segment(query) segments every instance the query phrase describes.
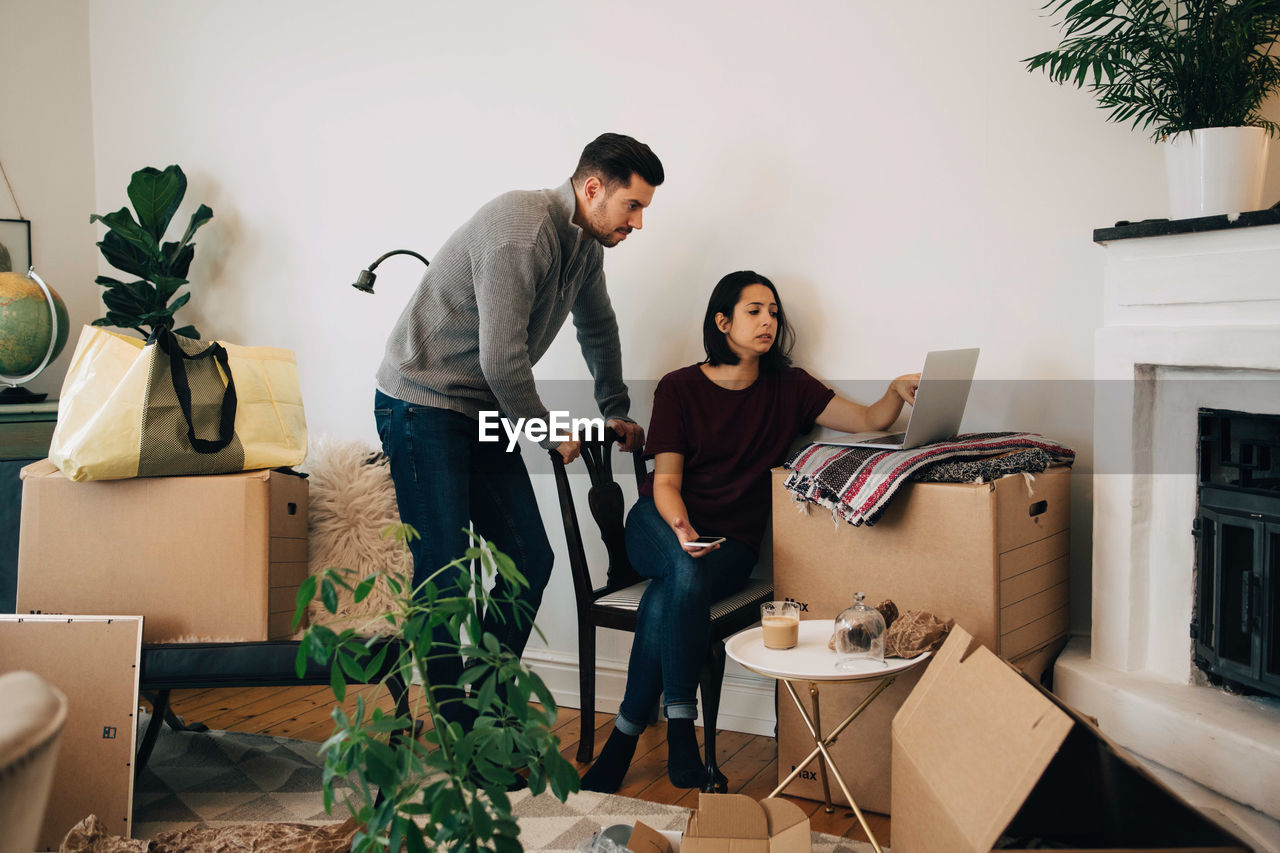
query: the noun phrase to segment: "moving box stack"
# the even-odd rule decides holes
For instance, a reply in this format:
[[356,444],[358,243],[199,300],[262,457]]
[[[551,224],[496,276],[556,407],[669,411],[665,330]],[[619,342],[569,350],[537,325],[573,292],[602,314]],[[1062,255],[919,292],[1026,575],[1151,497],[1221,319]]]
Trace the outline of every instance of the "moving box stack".
[[[834,522],[829,511],[815,504],[800,512],[783,484],[789,472],[778,468],[773,473],[773,569],[776,598],[798,601],[802,619],[832,619],[862,591],[869,606],[891,598],[901,612],[923,610],[953,621],[1033,678],[1038,678],[1061,649],[1068,631],[1068,561],[1070,468],[1057,466],[1037,475],[1011,475],[989,483],[916,483],[904,484],[873,527]],[[890,812],[891,720],[927,668],[916,668],[897,680],[829,747],[861,809],[884,813]],[[814,746],[791,700],[778,702],[779,782]],[[822,731],[828,732],[871,691],[872,685],[836,684],[822,686],[820,704]],[[823,785],[816,761],[787,790],[788,794],[823,800]],[[843,803],[838,786],[832,786],[831,796]]]
[[297,587],[307,576],[308,486],[305,478],[275,470],[183,477],[155,477],[81,483],[70,481],[47,460],[23,468],[23,495],[18,572],[17,613],[126,614],[143,616],[144,643],[208,641],[238,642],[290,639]]

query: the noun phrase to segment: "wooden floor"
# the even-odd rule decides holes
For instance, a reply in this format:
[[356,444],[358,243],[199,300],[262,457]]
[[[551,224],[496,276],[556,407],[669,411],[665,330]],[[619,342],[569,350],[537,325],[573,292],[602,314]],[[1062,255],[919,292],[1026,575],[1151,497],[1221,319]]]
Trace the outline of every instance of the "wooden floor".
[[[320,742],[332,732],[333,697],[328,687],[263,687],[173,691],[171,698],[173,709],[188,722],[200,722],[217,729],[282,736]],[[716,735],[720,767],[729,780],[729,792],[765,798],[777,784],[777,748],[775,739],[722,730]],[[697,791],[673,788],[666,776],[665,727],[658,725],[646,729],[619,794],[649,801],[696,807]],[[823,803],[788,797],[807,812],[813,830],[859,840],[867,839],[851,810],[837,806],[833,814],[826,814]],[[564,756],[582,772],[590,765],[577,763],[574,758],[579,738],[579,711],[562,707],[558,715],[556,729]],[[376,705],[390,711],[393,706],[385,689],[376,686],[350,687],[345,705],[354,708],[356,695],[363,695],[368,706]],[[864,813],[880,844],[890,844],[890,822],[888,816]],[[594,720],[597,753],[612,728],[612,715],[597,713]]]

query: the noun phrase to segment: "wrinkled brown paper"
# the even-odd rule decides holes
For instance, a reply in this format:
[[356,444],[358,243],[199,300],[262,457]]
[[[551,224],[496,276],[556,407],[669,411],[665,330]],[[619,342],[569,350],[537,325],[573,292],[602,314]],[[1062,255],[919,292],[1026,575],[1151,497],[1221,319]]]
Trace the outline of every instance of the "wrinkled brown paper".
[[910,610],[900,616],[886,633],[885,656],[889,657],[910,658],[927,651],[932,651],[938,647],[949,633],[950,623],[941,620],[928,611]]
[[295,823],[269,823],[241,824],[218,828],[192,828],[162,832],[151,841],[130,839],[110,834],[95,815],[90,815],[70,830],[60,846],[60,853],[234,853],[337,853],[348,853],[357,827],[353,818],[343,823],[317,826]]

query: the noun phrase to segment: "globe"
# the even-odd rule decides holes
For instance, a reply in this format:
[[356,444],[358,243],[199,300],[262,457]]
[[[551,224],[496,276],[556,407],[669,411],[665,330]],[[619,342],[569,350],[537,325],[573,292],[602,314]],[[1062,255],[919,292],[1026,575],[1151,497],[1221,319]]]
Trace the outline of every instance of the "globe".
[[[49,347],[52,330],[52,316],[45,294],[37,282],[25,275],[14,272],[2,272],[0,276],[0,379],[14,381],[32,378],[27,375],[39,370]],[[61,298],[51,288],[57,319],[57,336],[50,361],[60,353],[68,338],[69,322],[66,308]]]

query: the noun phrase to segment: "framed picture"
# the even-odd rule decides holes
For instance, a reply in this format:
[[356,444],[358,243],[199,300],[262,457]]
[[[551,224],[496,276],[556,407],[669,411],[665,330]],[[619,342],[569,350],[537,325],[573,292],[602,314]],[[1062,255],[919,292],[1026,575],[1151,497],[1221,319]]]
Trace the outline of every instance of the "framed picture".
[[0,219],[0,272],[12,271],[24,274],[30,269],[32,261],[31,257],[30,220]]

